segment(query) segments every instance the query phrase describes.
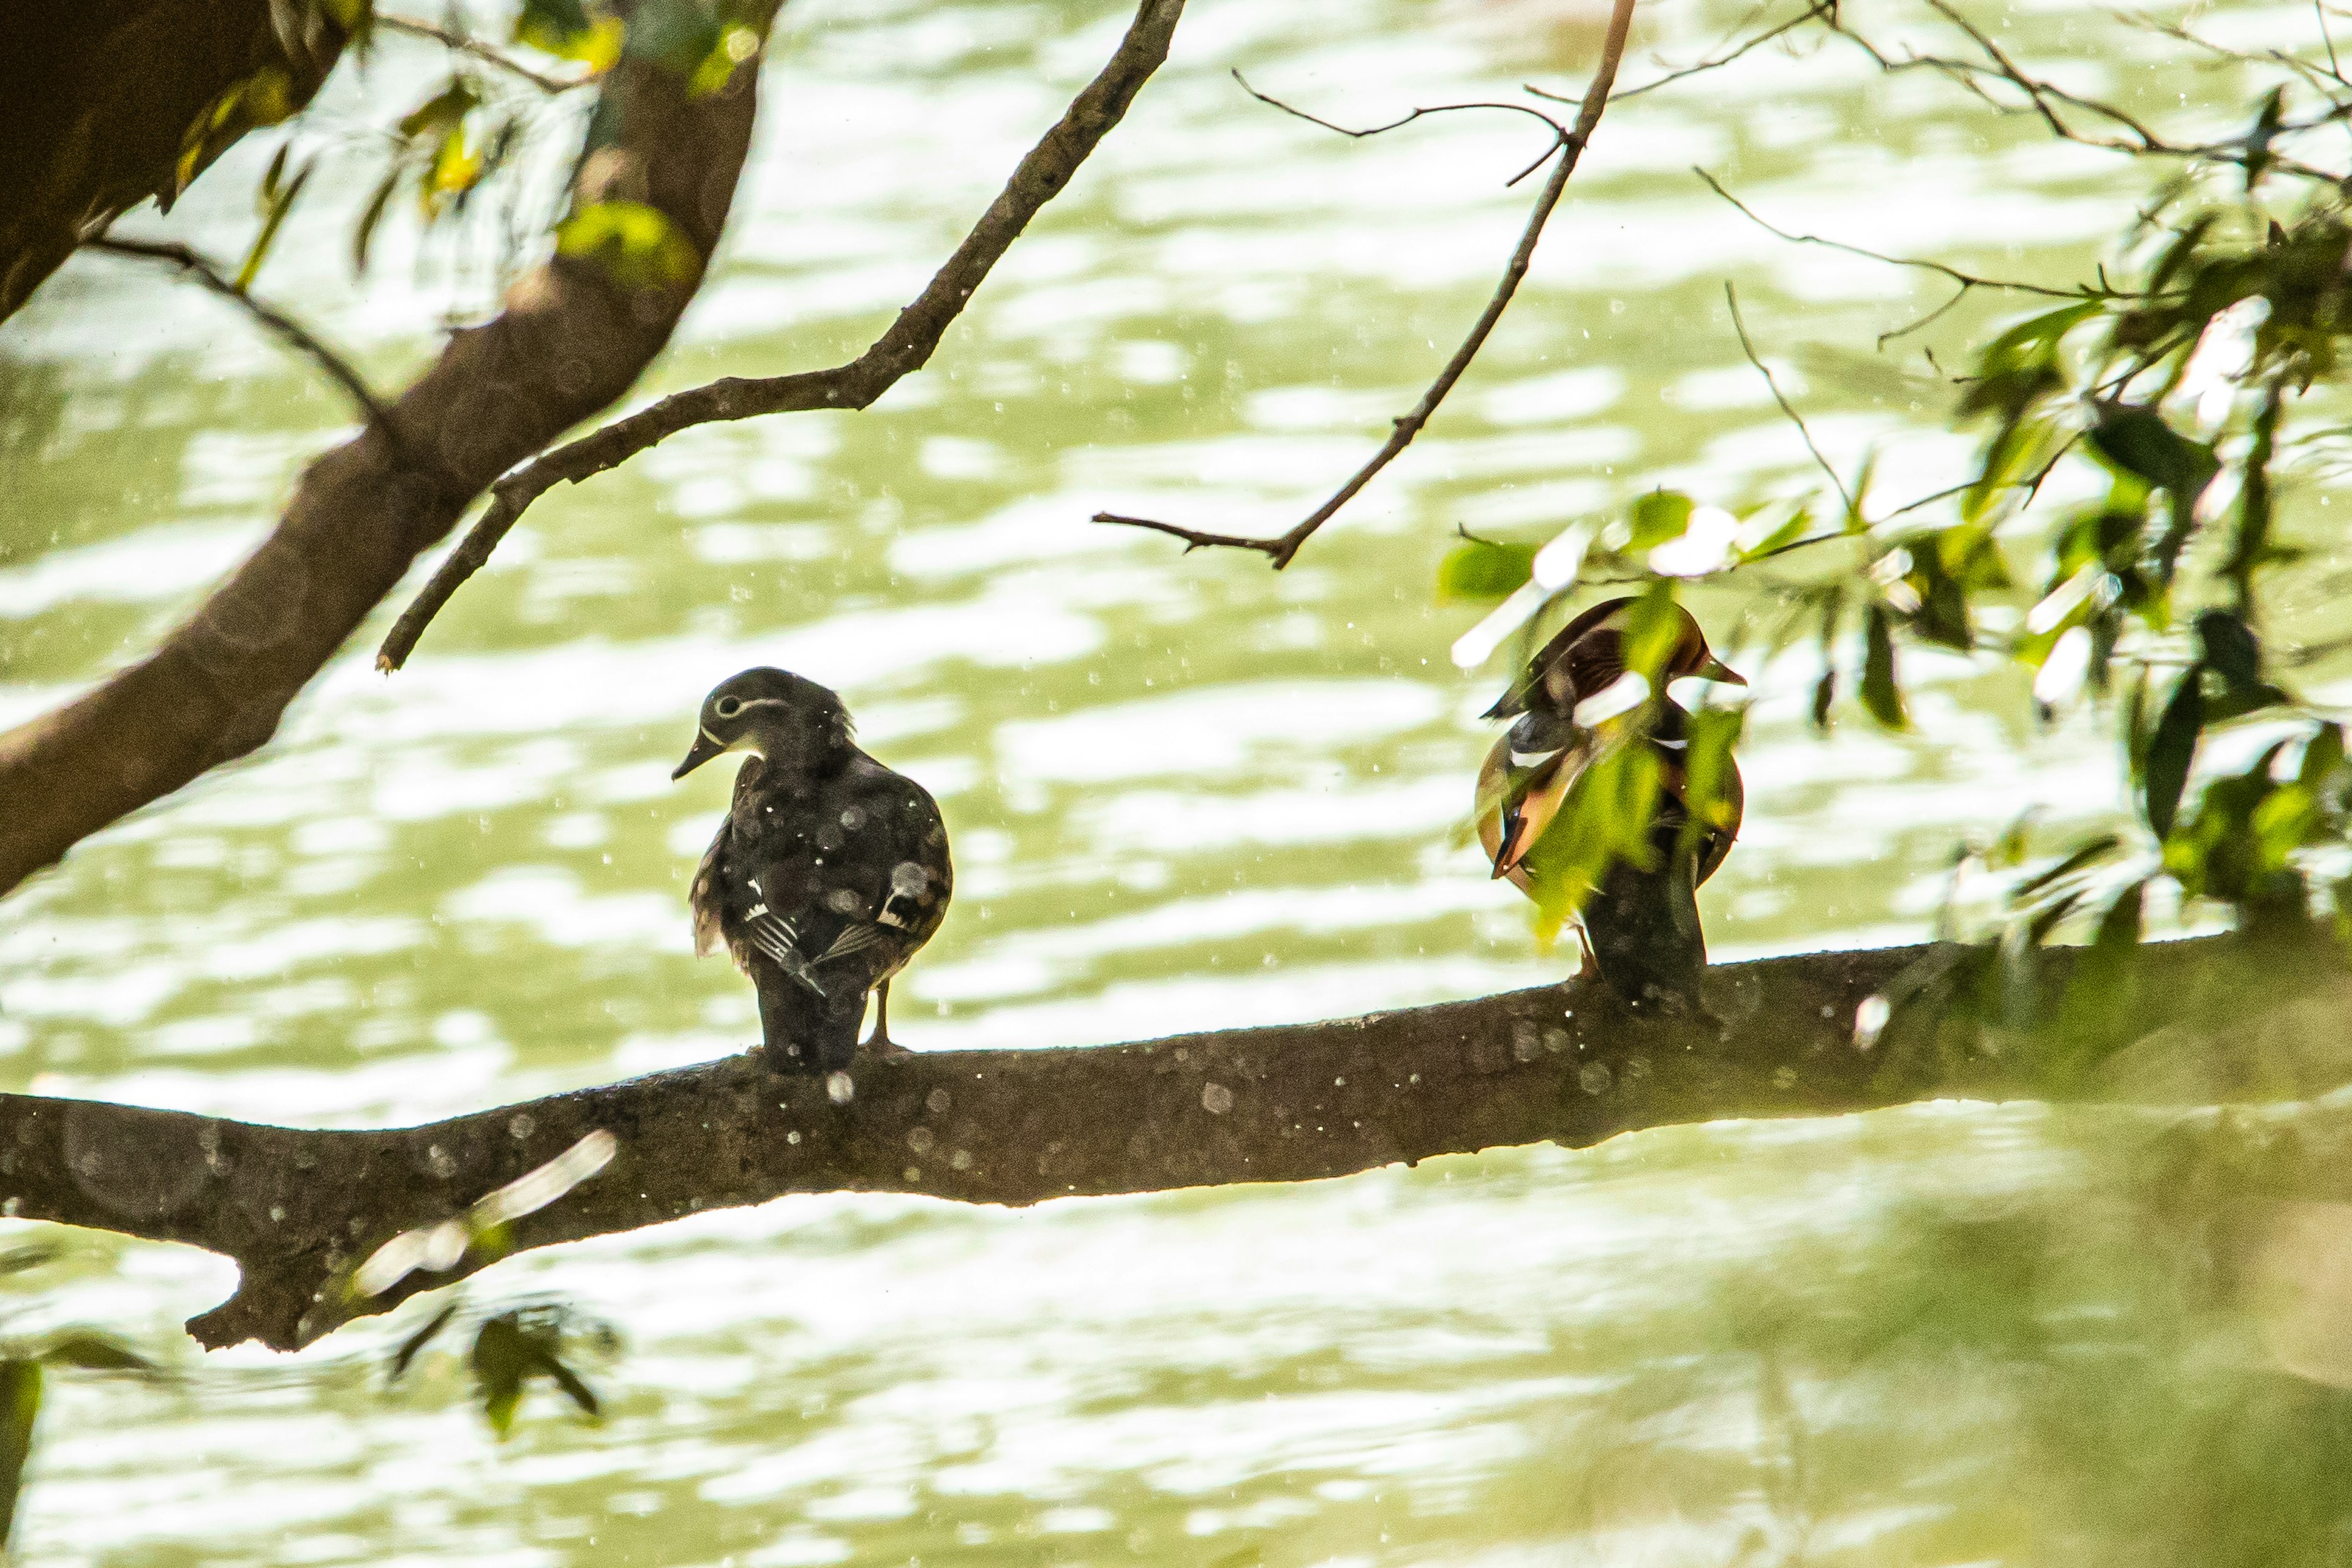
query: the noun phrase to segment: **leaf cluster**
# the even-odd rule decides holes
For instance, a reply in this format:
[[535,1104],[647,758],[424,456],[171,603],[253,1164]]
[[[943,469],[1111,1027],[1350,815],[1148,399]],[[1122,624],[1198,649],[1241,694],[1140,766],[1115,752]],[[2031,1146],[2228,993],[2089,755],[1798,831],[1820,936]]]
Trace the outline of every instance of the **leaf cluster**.
[[511,1436],[516,1416],[530,1381],[544,1378],[563,1394],[581,1419],[594,1425],[603,1418],[602,1401],[574,1366],[583,1353],[609,1357],[617,1348],[617,1336],[609,1325],[585,1319],[565,1303],[543,1300],[486,1313],[470,1311],[462,1300],[452,1300],[399,1344],[387,1364],[388,1381],[397,1384],[427,1346],[455,1331],[471,1333],[464,1355],[484,1417],[500,1442]]

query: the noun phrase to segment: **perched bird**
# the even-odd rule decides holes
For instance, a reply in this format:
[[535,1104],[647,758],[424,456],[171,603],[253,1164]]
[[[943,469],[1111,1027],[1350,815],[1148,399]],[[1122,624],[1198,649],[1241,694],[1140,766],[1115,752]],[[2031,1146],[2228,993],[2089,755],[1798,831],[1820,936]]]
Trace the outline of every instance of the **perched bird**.
[[757,989],[767,1058],[779,1071],[834,1073],[829,1088],[843,1100],[868,993],[882,991],[871,1047],[887,1051],[887,1004],[889,981],[940,927],[950,897],[952,874],[946,832],[936,802],[923,787],[875,760],[854,744],[851,721],[837,693],[781,668],[755,668],[733,676],[711,690],[700,710],[698,737],[672,776],[677,779],[727,751],[751,752],[736,776],[730,808],[697,872],[688,893],[698,954],[722,942]]
[[[1696,620],[1678,605],[1679,626],[1654,694],[1634,689],[1624,712],[1579,723],[1579,708],[1615,689],[1626,672],[1622,637],[1637,601],[1619,597],[1577,616],[1531,659],[1524,673],[1484,717],[1515,721],[1486,758],[1478,781],[1477,826],[1496,878],[1507,878],[1547,910],[1573,906],[1583,892],[1579,919],[1586,976],[1597,973],[1639,1014],[1697,1012],[1706,953],[1695,892],[1727,856],[1739,826],[1744,796],[1736,764],[1725,758],[1727,773],[1696,835],[1689,835],[1688,713],[1663,692],[1666,682],[1689,676],[1744,686],[1746,680],[1714,656]],[[1660,766],[1657,798],[1648,831],[1649,866],[1613,857],[1587,889],[1561,885],[1577,847],[1544,839],[1577,782],[1617,737],[1649,749]]]

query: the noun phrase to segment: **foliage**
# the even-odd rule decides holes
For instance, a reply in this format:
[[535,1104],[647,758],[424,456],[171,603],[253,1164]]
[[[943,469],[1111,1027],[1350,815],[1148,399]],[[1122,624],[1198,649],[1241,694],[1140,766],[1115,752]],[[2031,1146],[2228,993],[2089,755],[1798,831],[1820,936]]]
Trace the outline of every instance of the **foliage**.
[[586,1320],[566,1304],[550,1300],[533,1301],[492,1313],[469,1314],[462,1300],[452,1300],[400,1343],[387,1364],[388,1381],[398,1383],[425,1349],[456,1325],[462,1329],[470,1321],[472,1337],[465,1356],[485,1418],[500,1442],[509,1437],[529,1381],[538,1376],[549,1380],[570,1401],[583,1419],[594,1424],[602,1419],[602,1403],[573,1366],[580,1349],[609,1358],[617,1349],[617,1336],[609,1325]]
[[[2280,527],[2299,460],[2344,433],[2321,426],[2315,395],[2340,380],[2352,321],[2352,194],[2292,156],[2299,142],[2352,112],[2352,81],[2286,61],[2305,85],[2265,92],[2240,136],[2197,149],[2147,140],[2121,150],[2162,153],[2166,175],[2096,278],[1995,332],[1957,378],[1956,424],[1979,432],[1972,474],[1947,495],[1881,510],[1868,466],[1850,483],[1830,473],[1831,493],[1731,513],[1670,492],[1645,496],[1604,529],[1576,577],[1528,600],[1530,544],[1466,542],[1445,558],[1440,587],[1448,597],[1522,598],[1530,638],[1542,613],[1596,589],[1682,582],[1753,591],[1739,635],[1768,658],[1809,637],[1820,658],[1812,717],[1826,729],[1847,691],[1872,721],[1898,731],[1916,722],[1906,689],[1906,652],[1916,647],[2012,664],[2032,674],[2034,713],[2046,723],[2087,701],[2115,704],[2119,768],[2130,778],[2137,824],[2065,848],[2035,873],[1970,850],[1956,871],[1995,871],[2011,885],[2006,908],[1971,955],[1945,960],[1909,988],[1990,1028],[2022,1026],[2035,1001],[2033,954],[2063,931],[2091,943],[2075,973],[2090,989],[2140,937],[2152,891],[2246,929],[2352,931],[2352,778],[2340,724],[2294,693],[2263,635],[2290,570],[2310,553]],[[1610,854],[1643,840],[1639,819],[1555,819]],[[1989,48],[2002,76],[2037,104],[2033,82]],[[2245,752],[2231,731],[2258,731],[2251,763],[2221,763]],[[1641,790],[1601,791],[1632,813]],[[2315,90],[2327,100],[2303,120],[2294,116]]]

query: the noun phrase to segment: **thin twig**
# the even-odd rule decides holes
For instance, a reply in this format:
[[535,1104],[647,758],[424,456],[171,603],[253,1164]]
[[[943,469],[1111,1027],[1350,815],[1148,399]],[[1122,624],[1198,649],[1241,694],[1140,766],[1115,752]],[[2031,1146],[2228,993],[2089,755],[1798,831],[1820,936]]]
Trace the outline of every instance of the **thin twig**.
[[1554,132],[1554,139],[1538,157],[1505,184],[1505,189],[1514,186],[1551,157],[1568,133],[1549,115],[1523,104],[1502,101],[1472,101],[1416,108],[1397,120],[1370,128],[1350,128],[1328,121],[1260,91],[1246,80],[1237,68],[1229,72],[1244,91],[1261,102],[1300,120],[1352,139],[1367,139],[1397,130],[1423,118],[1449,112],[1491,110],[1520,113],[1538,119]]
[[1746,357],[1764,378],[1776,402],[1799,432],[1812,457],[1837,489],[1850,516],[1856,510],[1853,496],[1816,444],[1806,423],[1779,385],[1777,379],[1757,353],[1743,321],[1733,284],[1727,279],[1725,292],[1738,337]]
[[[1747,40],[1727,53],[1674,71],[1638,86],[1612,93],[1612,102],[1621,101],[1646,94],[1682,79],[1728,65],[1752,51],[1822,16],[1833,14],[1840,0],[1815,0],[1801,13],[1777,26]],[[1540,98],[1561,102],[1575,101],[1528,84],[1524,90]]]
[[1630,26],[1633,0],[1616,0],[1602,55],[1573,127],[1563,131],[1554,123],[1558,160],[1538,197],[1502,278],[1477,321],[1412,410],[1394,420],[1389,439],[1337,492],[1290,531],[1272,540],[1209,532],[1160,521],[1100,512],[1092,521],[1159,531],[1183,541],[1187,552],[1202,547],[1237,548],[1265,554],[1275,570],[1286,568],[1308,539],[1411,444],[1467,369],[1508,306],[1530,265],[1534,249],[1607,105]]
[[378,668],[389,672],[404,664],[425,627],[534,501],[559,483],[576,483],[618,466],[677,432],[696,426],[785,412],[866,408],[900,378],[923,367],[974,292],[1042,206],[1063,189],[1102,139],[1120,121],[1137,93],[1163,60],[1185,0],[1144,0],[1111,60],[1017,166],[1006,185],[924,289],[856,360],[829,369],[767,378],[728,377],[671,395],[518,467],[491,487],[491,503],[396,621],[378,651]]
[[[1969,37],[1993,63],[1990,65],[1937,56],[1891,57],[1865,37],[1831,19],[1831,29],[1864,53],[1887,73],[1914,69],[1934,70],[2004,115],[2029,111],[2042,120],[2053,136],[2085,146],[2127,155],[2248,164],[2257,156],[2250,136],[2191,145],[2167,142],[2126,110],[2026,75],[1992,40],[1941,0],[1925,2]],[[2326,114],[2277,126],[2260,155],[2266,168],[2312,181],[2334,184],[2339,176],[2276,152],[2276,142],[2352,118],[2352,99],[2333,103]],[[2053,105],[2061,104],[2092,113],[2129,132],[2128,138],[2094,134],[2067,122]],[[2024,103],[2006,102],[1988,89],[1987,81],[2000,81],[2024,94]]]
[[2124,297],[2116,290],[2094,290],[2084,287],[2058,288],[1975,275],[1934,259],[1893,256],[1818,235],[1792,233],[1767,221],[1729,192],[1704,167],[1693,166],[1693,172],[1717,195],[1759,226],[1788,242],[1820,246],[1893,266],[1914,268],[1936,272],[1968,289],[1981,288],[2029,293],[2056,299],[2068,299]]
[[179,243],[142,241],[102,236],[84,242],[81,248],[167,264],[177,268],[212,291],[237,304],[268,330],[312,360],[334,380],[359,407],[366,420],[398,450],[402,445],[389,410],[351,364],[299,323],[242,289],[217,265]]
[[1902,326],[1879,333],[1874,341],[1876,349],[1883,353],[1889,342],[1925,330],[1958,306],[1972,290],[1972,285],[1960,284],[1945,301]]
[[467,54],[526,81],[546,94],[557,95],[595,80],[594,72],[572,79],[561,79],[544,74],[467,34],[414,18],[378,12],[373,20],[377,26],[441,43],[451,50]]

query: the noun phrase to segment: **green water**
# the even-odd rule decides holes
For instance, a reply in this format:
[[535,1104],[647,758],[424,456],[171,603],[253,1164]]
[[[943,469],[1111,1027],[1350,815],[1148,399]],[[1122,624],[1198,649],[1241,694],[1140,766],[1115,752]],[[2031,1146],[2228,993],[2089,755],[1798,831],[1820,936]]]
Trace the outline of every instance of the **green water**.
[[[870,749],[927,783],[948,814],[960,874],[952,917],[898,989],[897,1032],[917,1048],[1077,1045],[1470,996],[1556,976],[1515,899],[1458,839],[1497,671],[1456,672],[1446,650],[1479,611],[1431,597],[1453,527],[1534,538],[1661,482],[1729,504],[1811,485],[1806,457],[1731,336],[1725,279],[1842,468],[1874,445],[1888,502],[1942,488],[1965,455],[1874,337],[1941,301],[1934,281],[1771,238],[1710,197],[1687,169],[1703,163],[1783,226],[2063,282],[2125,219],[2142,176],[1837,52],[1775,50],[1612,111],[1507,322],[1429,434],[1286,572],[1087,523],[1101,509],[1276,533],[1357,464],[1475,315],[1523,218],[1531,122],[1465,113],[1352,143],[1252,104],[1226,71],[1340,120],[1581,80],[1601,15],[1535,4],[1197,0],[1170,64],[1118,133],[988,283],[932,366],[871,410],[699,430],[540,507],[391,681],[359,638],[265,752],[83,846],[0,916],[0,1085],[319,1125],[422,1120],[738,1050],[757,1033],[746,984],[690,951],[683,887],[725,797],[724,768],[669,784],[702,691],[741,665],[781,662],[843,689]],[[2352,1553],[2351,1405],[2230,1309],[2195,1220],[2154,1201],[2141,1121],[1948,1105],[1833,1122],[1673,1129],[1582,1154],[1513,1150],[1314,1185],[1066,1203],[1014,1215],[877,1196],[798,1199],[521,1258],[466,1287],[482,1305],[553,1292],[620,1331],[604,1426],[577,1426],[543,1390],[500,1447],[443,1355],[387,1394],[380,1363],[425,1305],[293,1357],[186,1354],[177,1386],[64,1383],[44,1419],[20,1552],[39,1564],[1551,1563],[2335,1563]],[[0,332],[9,389],[0,564],[0,721],[31,714],[141,648],[265,529],[299,466],[344,425],[337,398],[225,310],[156,276],[83,258]],[[794,0],[726,256],[655,388],[835,363],[879,331],[1114,41],[1124,18],[1104,6]],[[2118,809],[2109,749],[2092,720],[2036,732],[2013,677],[1913,658],[1917,738],[1802,725],[1816,665],[1801,652],[1755,676],[1746,837],[1703,900],[1717,957],[1918,939],[1930,930],[1953,846],[2035,804],[2053,836]],[[352,289],[341,259],[361,175],[298,223],[263,278],[392,384],[485,289],[392,235],[374,289]],[[230,1288],[229,1265],[189,1251],[83,1237],[70,1259],[18,1283],[19,1323],[98,1322],[159,1346]],[[2237,105],[2237,83],[2080,6],[2014,9],[2003,33],[2027,58],[2149,110]],[[394,40],[364,82],[338,79],[325,123],[343,134],[429,87],[433,50]],[[242,244],[259,150],[207,176],[170,230],[223,253]],[[1745,8],[1660,0],[1626,79],[1703,55]],[[2234,5],[2204,22],[2238,44],[2305,43],[2307,10]],[[1925,338],[1948,353],[2001,306],[1985,299]],[[1699,596],[1720,631],[1741,602]]]

